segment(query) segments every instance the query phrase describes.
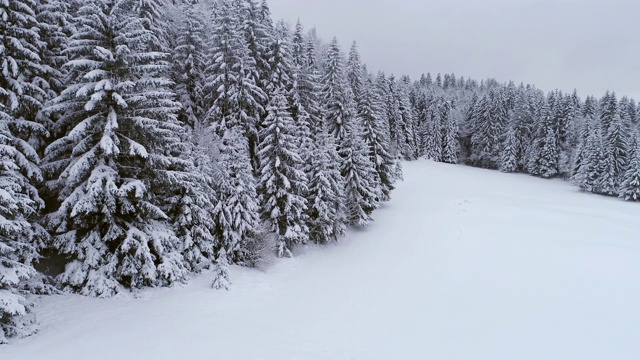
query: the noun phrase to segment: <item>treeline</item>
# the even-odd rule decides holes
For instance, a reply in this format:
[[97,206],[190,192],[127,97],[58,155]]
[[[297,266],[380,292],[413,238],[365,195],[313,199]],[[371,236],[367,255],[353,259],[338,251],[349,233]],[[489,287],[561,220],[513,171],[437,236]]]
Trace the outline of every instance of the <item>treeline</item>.
[[[407,84],[369,73],[361,62],[354,43],[347,61],[336,39],[327,45],[299,24],[293,29],[272,21],[267,3],[254,0],[194,1],[134,0],[10,0],[0,2],[0,339],[3,344],[10,337],[27,335],[32,329],[28,293],[60,290],[107,298],[125,289],[171,285],[186,280],[188,274],[212,267],[214,288],[229,288],[228,264],[257,267],[272,254],[291,257],[294,246],[311,242],[321,244],[337,241],[349,225],[368,225],[372,212],[388,199],[401,172],[395,145],[389,137],[388,117],[401,110],[410,113]],[[38,273],[33,265],[48,258],[64,262],[64,269],[50,277]]]
[[423,156],[441,162],[460,163],[507,172],[522,172],[545,178],[557,177],[567,179],[586,192],[620,197],[626,200],[640,201],[640,150],[638,140],[640,128],[640,108],[633,99],[622,97],[619,101],[614,93],[608,92],[599,99],[589,96],[583,102],[575,92],[566,95],[557,90],[547,94],[529,85],[500,84],[492,79],[479,83],[450,74],[432,81],[430,75],[424,76],[413,85],[410,96],[415,116],[414,133],[418,134],[416,141],[404,150],[405,156]]

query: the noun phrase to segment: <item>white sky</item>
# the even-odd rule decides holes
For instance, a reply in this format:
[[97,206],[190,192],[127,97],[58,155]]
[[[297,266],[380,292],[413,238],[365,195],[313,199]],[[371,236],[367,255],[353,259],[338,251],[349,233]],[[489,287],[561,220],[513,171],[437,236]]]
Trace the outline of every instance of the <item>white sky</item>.
[[572,91],[575,87],[582,97],[591,94],[600,96],[607,90],[614,90],[619,95],[628,95],[640,100],[640,0],[366,0],[267,0],[274,16],[294,23],[299,18],[307,30],[315,25],[319,35],[327,41],[336,35],[346,53],[353,39],[357,41],[363,59],[373,71],[380,69],[399,75],[408,73],[414,80],[423,73],[453,73],[478,80],[491,77],[501,81],[511,80],[533,84],[546,91],[558,88],[564,91]]

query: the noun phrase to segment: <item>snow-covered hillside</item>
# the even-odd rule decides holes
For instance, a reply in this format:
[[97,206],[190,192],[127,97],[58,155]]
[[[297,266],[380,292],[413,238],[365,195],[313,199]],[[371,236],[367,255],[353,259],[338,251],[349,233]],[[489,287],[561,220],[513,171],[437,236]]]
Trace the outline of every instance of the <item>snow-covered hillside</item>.
[[294,258],[281,260],[265,273],[236,267],[232,271],[233,288],[228,292],[210,290],[211,274],[204,274],[182,287],[144,291],[139,297],[102,300],[71,295],[46,297],[38,303],[42,331],[34,336],[0,348],[0,359],[22,360],[125,359],[239,359],[615,359],[634,359],[640,354],[640,206],[609,198],[583,194],[567,183],[464,167],[421,161],[405,164],[405,181],[398,186],[392,201],[374,215],[375,223],[365,230],[352,230],[340,245],[306,250]]

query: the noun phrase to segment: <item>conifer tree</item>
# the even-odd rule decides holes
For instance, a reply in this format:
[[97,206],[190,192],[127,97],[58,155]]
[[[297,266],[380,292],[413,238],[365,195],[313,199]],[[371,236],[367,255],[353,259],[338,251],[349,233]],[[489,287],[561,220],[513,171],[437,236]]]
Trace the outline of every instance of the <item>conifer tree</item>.
[[207,30],[203,16],[203,8],[194,4],[183,5],[180,23],[177,29],[176,46],[173,53],[172,62],[173,67],[172,71],[176,94],[182,106],[178,116],[179,121],[193,129],[197,123],[203,123],[206,110],[204,100],[203,81],[205,77],[207,42],[205,35]]
[[506,133],[501,152],[500,165],[500,171],[509,173],[512,172],[516,172],[518,167],[518,141],[516,136],[516,132],[513,126],[514,125],[510,125]]
[[619,186],[619,178],[625,170],[628,161],[629,145],[629,133],[631,130],[631,126],[628,114],[624,113],[622,114],[616,114],[612,120],[607,133],[606,142],[611,150],[608,154],[613,165],[613,170],[615,181],[615,186]]
[[346,215],[345,202],[343,191],[344,185],[339,167],[340,159],[336,151],[335,140],[326,130],[321,128],[315,135],[315,141],[316,155],[312,163],[309,182],[308,199],[309,236],[311,240],[321,244],[337,241],[345,232]]
[[231,285],[228,272],[228,268],[229,264],[226,252],[224,248],[221,248],[217,257],[214,270],[214,279],[212,285],[213,288],[217,290],[229,290]]
[[627,201],[640,201],[640,150],[637,133],[636,132],[630,145],[629,160],[623,174],[619,192],[620,197]]
[[398,113],[399,117],[396,117],[397,121],[396,124],[398,133],[400,134],[398,146],[405,160],[412,160],[416,159],[417,152],[416,139],[414,127],[414,115],[409,96],[409,86],[410,86],[408,77],[403,77],[399,83],[397,93]]
[[79,10],[79,32],[72,37],[68,53],[71,59],[67,65],[71,70],[70,84],[47,110],[62,114],[57,124],[68,132],[46,148],[45,169],[51,178],[50,189],[57,194],[61,205],[48,216],[48,227],[55,237],[53,244],[58,251],[71,257],[71,261],[58,279],[63,286],[86,295],[108,297],[118,292],[122,285],[132,287],[167,285],[185,279],[186,273],[177,238],[170,228],[160,199],[179,189],[189,163],[170,154],[179,150],[181,128],[175,120],[179,104],[173,101],[174,94],[167,89],[171,83],[158,75],[166,70],[166,54],[147,51],[156,38],[135,11],[138,4],[133,0],[117,2],[94,0],[85,3]]
[[19,290],[19,283],[32,277],[36,273],[31,263],[39,257],[38,249],[42,247],[45,234],[35,221],[44,205],[35,187],[42,179],[37,152],[28,141],[34,135],[43,137],[47,135],[43,126],[34,120],[42,107],[42,100],[47,98],[46,83],[37,80],[47,72],[39,55],[44,44],[40,40],[36,15],[36,2],[31,0],[0,1],[0,87],[0,343],[6,343],[9,337],[28,335],[33,329],[29,328],[30,321],[24,316],[32,310],[30,304]]
[[358,110],[358,118],[363,124],[363,138],[369,149],[369,156],[371,163],[375,166],[376,176],[381,194],[381,201],[386,201],[390,200],[390,193],[395,188],[394,184],[395,180],[394,175],[395,161],[390,152],[389,145],[388,130],[382,117],[383,111],[381,108],[381,102],[372,79],[369,77],[361,87],[360,100]]
[[361,101],[360,96],[363,90],[363,85],[364,77],[362,69],[362,64],[355,40],[352,44],[349,54],[349,56],[346,68],[346,73],[347,81],[349,85],[354,96],[356,102],[359,107]]
[[558,174],[558,156],[557,152],[555,132],[550,124],[544,123],[542,126],[542,136],[537,145],[539,149],[536,167],[535,174],[545,178],[549,178]]
[[279,22],[275,28],[273,42],[271,48],[267,53],[269,68],[269,76],[264,82],[266,92],[271,95],[278,90],[283,90],[288,100],[292,102],[294,97],[295,77],[294,61],[292,57],[291,45],[289,39],[289,34],[284,22]]
[[345,184],[345,204],[347,211],[347,221],[351,225],[367,226],[371,220],[371,213],[379,207],[380,195],[376,180],[376,174],[368,155],[367,147],[362,135],[362,125],[359,119],[354,119],[349,125],[345,139],[344,146],[340,147],[339,155],[342,157],[341,171]]
[[437,99],[431,103],[429,107],[426,111],[427,115],[425,121],[422,125],[422,134],[424,151],[425,157],[434,161],[438,162],[442,161],[443,146],[442,142],[445,137],[443,133],[444,128],[443,123],[441,107],[441,103],[442,99]]
[[324,68],[324,75],[322,79],[322,99],[325,109],[325,122],[332,135],[336,138],[336,142],[339,147],[347,135],[346,124],[351,116],[350,109],[352,100],[348,98],[347,86],[342,61],[342,57],[337,38],[334,38],[331,43],[328,52]]
[[614,152],[614,146],[608,143],[605,139],[602,143],[600,151],[601,150],[597,167],[598,170],[596,184],[594,190],[597,193],[607,195],[617,195],[618,193],[616,168],[613,154]]
[[196,123],[196,127],[192,132],[190,143],[190,152],[182,154],[194,163],[188,170],[191,176],[183,176],[180,190],[170,197],[167,202],[174,205],[172,210],[176,214],[170,214],[175,232],[180,241],[185,264],[189,271],[196,272],[209,268],[215,257],[215,248],[219,240],[214,231],[216,227],[214,219],[214,208],[220,200],[220,194],[216,191],[217,173],[214,161],[213,148],[216,141],[211,133]]
[[291,256],[291,250],[295,244],[305,242],[308,238],[308,230],[305,212],[307,208],[306,201],[303,195],[307,190],[307,180],[304,173],[300,170],[302,163],[296,144],[293,120],[289,112],[289,106],[282,90],[278,90],[273,96],[267,109],[268,115],[264,122],[264,127],[260,133],[261,142],[259,147],[260,169],[258,185],[260,204],[263,218],[277,237],[277,256]]
[[[259,2],[258,0],[240,0],[242,4],[240,16],[242,34],[248,47],[249,53],[249,57],[255,66],[256,70],[254,81],[266,93],[266,83],[270,77],[271,73],[271,67],[268,54],[274,43],[274,27],[269,9],[266,1]],[[266,106],[268,99],[261,99],[260,106]]]
[[221,173],[217,181],[217,185],[220,198],[215,210],[217,235],[220,241],[218,249],[224,248],[226,257],[228,261],[253,267],[260,261],[259,249],[261,245],[260,226],[259,222],[260,212],[257,200],[256,182],[254,178],[248,151],[248,140],[242,136],[241,128],[233,128],[226,132],[220,144],[218,167]]
[[583,160],[582,160],[574,178],[574,182],[581,190],[589,192],[595,192],[598,190],[600,175],[600,164],[603,157],[602,136],[601,134],[602,128],[600,124],[596,122],[591,130],[589,135],[586,140],[583,151]]
[[456,117],[456,111],[450,101],[446,101],[442,106],[441,113],[444,120],[444,135],[442,153],[442,161],[446,163],[455,164],[457,163],[460,150],[460,145],[458,139],[459,132],[458,121]]
[[268,98],[266,94],[257,82],[260,77],[257,65],[247,42],[243,36],[239,26],[241,9],[236,1],[223,0],[214,13],[212,34],[213,44],[210,57],[210,62],[206,70],[208,76],[205,81],[204,90],[207,95],[209,108],[207,112],[205,124],[213,127],[219,136],[223,136],[226,129],[231,129],[238,126],[243,130],[243,135],[248,139],[250,158],[255,171],[257,166],[258,125],[265,111],[263,107]]

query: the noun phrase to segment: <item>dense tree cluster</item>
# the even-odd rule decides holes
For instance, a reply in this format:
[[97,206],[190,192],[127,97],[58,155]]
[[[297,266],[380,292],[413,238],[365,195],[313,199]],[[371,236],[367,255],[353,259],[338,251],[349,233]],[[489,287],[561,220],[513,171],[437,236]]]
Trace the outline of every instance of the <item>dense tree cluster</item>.
[[406,84],[377,80],[365,69],[354,45],[348,62],[336,39],[328,46],[299,24],[293,29],[282,23],[273,23],[266,1],[250,0],[171,1],[167,0],[9,0],[0,2],[0,288],[0,344],[29,333],[31,307],[27,296],[42,256],[64,262],[64,269],[49,277],[58,289],[98,297],[110,297],[125,289],[162,286],[185,281],[191,273],[212,268],[213,288],[229,288],[228,265],[260,266],[270,254],[291,257],[297,245],[311,242],[322,244],[339,240],[349,225],[366,225],[381,202],[387,201],[399,175],[398,150],[390,143],[387,101],[409,113],[408,98],[384,97],[388,86],[406,90]]
[[589,97],[582,101],[575,92],[566,95],[557,90],[546,94],[530,85],[500,84],[493,79],[479,83],[472,80],[458,79],[452,74],[445,76],[441,85],[430,80],[431,76],[427,75],[413,84],[412,95],[413,108],[416,114],[414,128],[418,129],[420,149],[419,155],[438,161],[464,164],[509,172],[522,172],[545,178],[557,177],[569,180],[584,191],[611,196],[618,196],[626,200],[639,201],[637,150],[639,131],[639,107],[633,100],[626,97],[618,100],[615,93],[608,92],[600,99]]
[[54,258],[64,263],[64,269],[48,276],[59,290],[106,298],[126,289],[162,286],[185,281],[191,273],[212,269],[214,288],[230,288],[228,265],[260,266],[270,254],[292,257],[298,244],[336,242],[349,226],[366,226],[381,203],[389,200],[396,181],[402,178],[400,161],[425,157],[439,162],[456,163],[569,179],[583,190],[640,201],[640,108],[631,100],[608,93],[600,100],[554,91],[547,95],[533,87],[468,80],[451,75],[424,76],[415,82],[404,76],[368,72],[354,43],[346,55],[336,38],[327,44],[300,24],[274,23],[265,0],[0,0],[0,344],[31,331],[29,292],[37,288],[29,280],[40,276],[35,266],[40,259]]

